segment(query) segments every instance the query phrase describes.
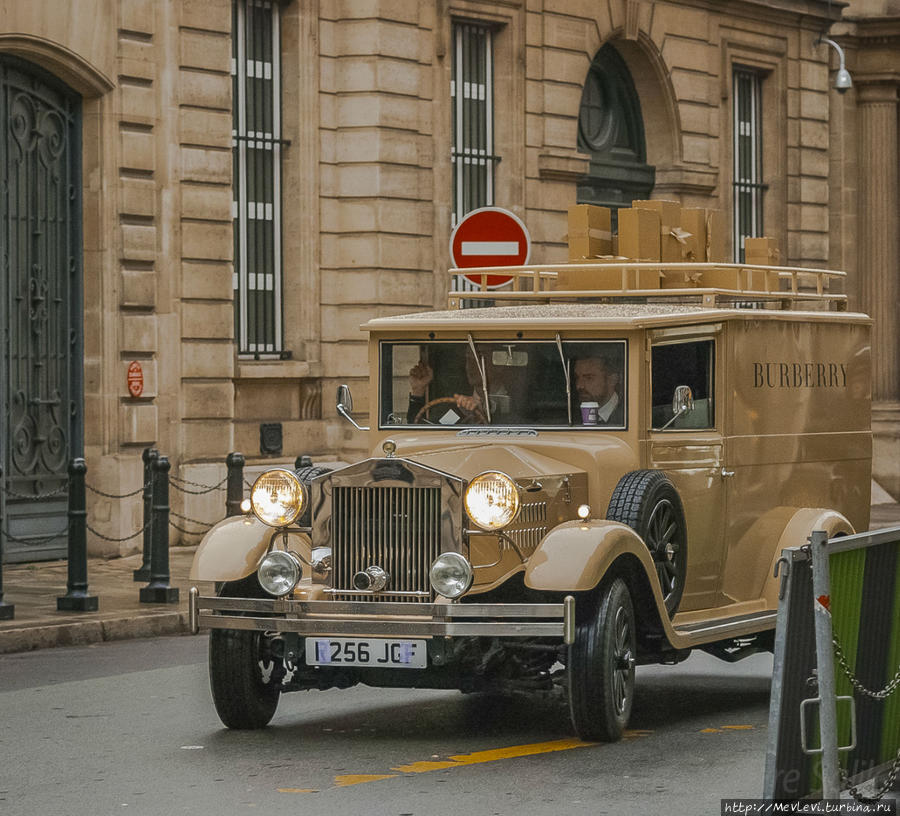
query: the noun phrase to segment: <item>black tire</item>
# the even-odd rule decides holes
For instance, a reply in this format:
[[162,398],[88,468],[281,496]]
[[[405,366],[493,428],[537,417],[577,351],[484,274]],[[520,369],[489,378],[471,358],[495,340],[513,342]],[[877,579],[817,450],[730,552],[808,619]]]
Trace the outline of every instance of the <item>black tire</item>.
[[[332,472],[333,468],[311,465],[296,469],[295,474],[302,483],[308,487],[310,481],[324,474]],[[297,521],[298,526],[307,527],[311,525],[311,506],[307,504]]]
[[254,631],[215,629],[210,632],[209,651],[209,669],[211,692],[218,716],[226,727],[240,730],[264,728],[270,722],[276,711],[280,695],[280,688],[274,683],[264,681],[261,648],[263,633]]
[[642,470],[629,473],[622,477],[613,492],[606,514],[607,519],[627,524],[638,533],[647,545],[653,560],[667,612],[673,617],[679,605],[684,591],[687,561],[687,529],[681,499],[672,483],[662,471]]
[[[278,660],[268,652],[266,635],[262,632],[249,630],[212,629],[209,639],[209,673],[211,693],[218,716],[227,728],[242,730],[265,728],[274,716],[280,697],[280,679],[277,672]],[[263,597],[255,575],[238,582],[226,584],[220,594],[233,597]]]
[[584,620],[577,622],[575,640],[570,648],[567,670],[568,693],[571,722],[580,739],[591,741],[616,741],[621,738],[630,717],[634,696],[634,672],[636,649],[636,625],[630,593],[624,581],[619,577],[608,584],[601,585],[593,605]]

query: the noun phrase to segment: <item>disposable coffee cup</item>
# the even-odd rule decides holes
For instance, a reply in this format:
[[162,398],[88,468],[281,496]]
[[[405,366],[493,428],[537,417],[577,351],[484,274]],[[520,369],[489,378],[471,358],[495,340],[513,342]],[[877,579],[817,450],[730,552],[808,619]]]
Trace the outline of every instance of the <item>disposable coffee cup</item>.
[[598,425],[598,414],[599,404],[596,402],[582,402],[580,406],[582,418],[582,423],[585,425]]

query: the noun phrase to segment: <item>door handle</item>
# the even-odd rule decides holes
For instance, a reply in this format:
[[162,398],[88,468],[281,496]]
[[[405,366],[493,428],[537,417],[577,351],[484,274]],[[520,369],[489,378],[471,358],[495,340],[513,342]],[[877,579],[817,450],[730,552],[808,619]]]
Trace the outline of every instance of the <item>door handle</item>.
[[731,470],[728,470],[724,467],[722,467],[720,472],[721,478],[727,478],[735,476],[735,471]]

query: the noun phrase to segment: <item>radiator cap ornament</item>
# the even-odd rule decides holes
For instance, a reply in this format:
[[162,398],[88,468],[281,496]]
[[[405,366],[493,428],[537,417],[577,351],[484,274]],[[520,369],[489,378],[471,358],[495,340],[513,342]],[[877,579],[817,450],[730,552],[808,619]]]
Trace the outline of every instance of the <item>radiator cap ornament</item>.
[[382,448],[387,458],[393,458],[397,447],[396,443],[392,440],[388,439],[383,442]]

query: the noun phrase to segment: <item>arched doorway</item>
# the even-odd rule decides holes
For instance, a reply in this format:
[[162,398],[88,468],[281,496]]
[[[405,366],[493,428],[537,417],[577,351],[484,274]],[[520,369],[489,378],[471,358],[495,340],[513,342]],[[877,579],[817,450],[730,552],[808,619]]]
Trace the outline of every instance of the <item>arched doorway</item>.
[[0,274],[0,330],[3,341],[0,357],[0,441],[3,470],[1,498],[4,561],[21,561],[65,557],[67,547],[67,462],[83,453],[83,376],[81,186],[81,97],[41,68],[16,57],[0,54]]
[[577,202],[607,206],[615,210],[622,206],[630,206],[631,200],[648,198],[654,186],[655,168],[647,163],[646,143],[640,101],[630,72],[624,60],[614,46],[607,42],[595,55],[586,77],[580,106],[578,128],[578,150],[591,156],[588,174],[579,179],[577,186]]

